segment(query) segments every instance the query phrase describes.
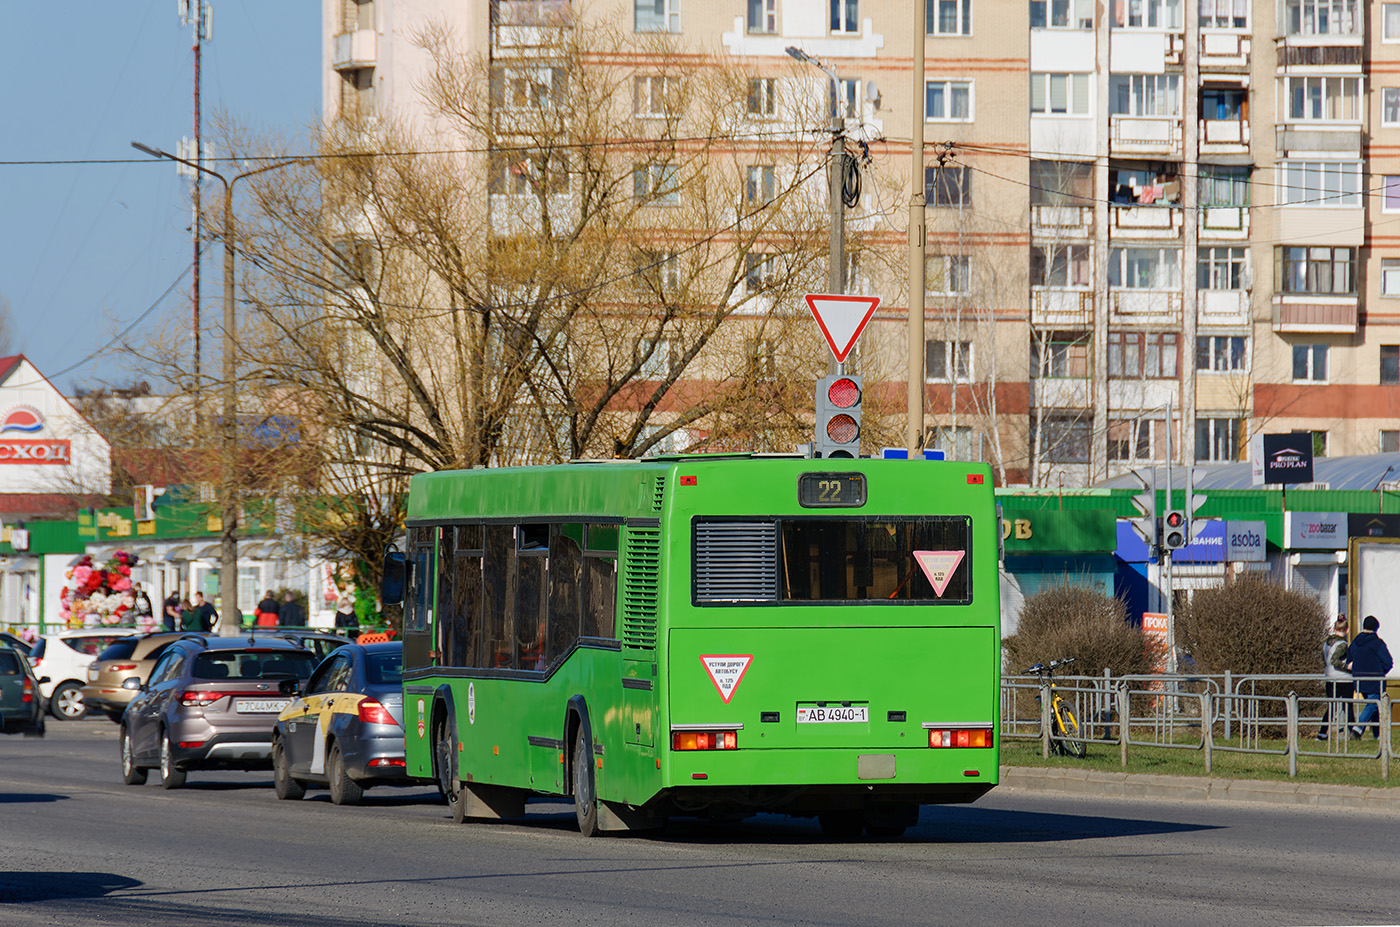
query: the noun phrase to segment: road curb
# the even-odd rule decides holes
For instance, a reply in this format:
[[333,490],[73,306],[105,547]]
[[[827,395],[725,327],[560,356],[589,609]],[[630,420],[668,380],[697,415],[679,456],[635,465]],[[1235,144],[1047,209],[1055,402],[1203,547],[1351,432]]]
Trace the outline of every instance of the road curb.
[[1110,797],[1156,800],[1256,802],[1300,806],[1400,813],[1400,789],[1298,782],[1288,782],[1106,772],[1083,769],[1001,766],[999,783],[1004,787],[1037,791]]

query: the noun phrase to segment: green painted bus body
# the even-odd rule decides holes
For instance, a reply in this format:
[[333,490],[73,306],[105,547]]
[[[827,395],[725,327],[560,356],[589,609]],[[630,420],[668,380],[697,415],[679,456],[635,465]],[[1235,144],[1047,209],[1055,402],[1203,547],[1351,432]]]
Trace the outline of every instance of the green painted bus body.
[[[444,602],[430,596],[422,647],[408,644],[404,679],[406,750],[409,775],[434,777],[434,710],[454,724],[460,781],[568,796],[577,706],[586,711],[599,800],[664,814],[760,808],[806,814],[879,800],[919,803],[971,801],[997,783],[1000,638],[997,519],[990,472],[983,464],[897,460],[720,457],[716,456],[432,473],[413,478],[407,520],[410,529],[485,523],[612,523],[619,527],[615,641],[582,639],[547,670],[441,667]],[[699,604],[695,592],[696,523],[707,520],[862,519],[899,516],[953,516],[966,522],[965,602],[785,602]],[[809,508],[798,504],[798,477],[810,472],[864,473],[867,497],[859,508]],[[737,750],[671,750],[672,731],[685,727],[737,730]],[[929,727],[982,727],[994,731],[990,748],[931,749]],[[865,705],[866,722],[797,724],[798,705]],[[748,657],[747,667],[726,701],[702,656]]]

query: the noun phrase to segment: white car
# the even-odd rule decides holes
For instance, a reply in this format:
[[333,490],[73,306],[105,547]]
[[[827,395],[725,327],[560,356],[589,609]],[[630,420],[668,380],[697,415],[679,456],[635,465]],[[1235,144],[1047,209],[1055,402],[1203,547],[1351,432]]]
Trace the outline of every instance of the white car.
[[47,700],[50,712],[57,718],[68,720],[78,720],[84,717],[87,711],[80,691],[87,681],[87,669],[98,654],[117,639],[138,634],[134,629],[111,628],[70,630],[40,638],[29,657],[36,676],[49,680],[40,684],[41,692]]

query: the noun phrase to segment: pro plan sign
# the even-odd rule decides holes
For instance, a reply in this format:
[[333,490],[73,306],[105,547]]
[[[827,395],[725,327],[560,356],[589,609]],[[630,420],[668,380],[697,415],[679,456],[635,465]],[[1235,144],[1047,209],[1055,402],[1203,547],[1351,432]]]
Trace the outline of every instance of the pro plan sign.
[[1252,476],[1255,485],[1309,483],[1314,481],[1312,437],[1309,433],[1267,434],[1257,436],[1254,442]]
[[41,434],[46,428],[45,417],[36,409],[26,404],[9,408],[0,419],[0,465],[68,465],[71,461],[71,442],[65,439],[27,437]]

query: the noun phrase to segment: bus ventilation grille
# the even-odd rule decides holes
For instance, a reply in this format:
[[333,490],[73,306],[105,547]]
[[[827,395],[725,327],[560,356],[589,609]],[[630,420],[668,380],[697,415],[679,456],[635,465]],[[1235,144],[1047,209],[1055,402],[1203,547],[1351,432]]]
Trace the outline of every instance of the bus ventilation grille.
[[628,527],[624,549],[623,605],[622,610],[624,646],[636,649],[655,649],[656,624],[659,583],[661,533],[659,529]]
[[663,511],[663,503],[666,481],[665,477],[657,477],[654,482],[653,511],[659,514]]
[[778,537],[776,524],[771,522],[698,522],[695,527],[695,600],[700,603],[726,603],[752,601],[775,601],[778,596],[777,551]]

